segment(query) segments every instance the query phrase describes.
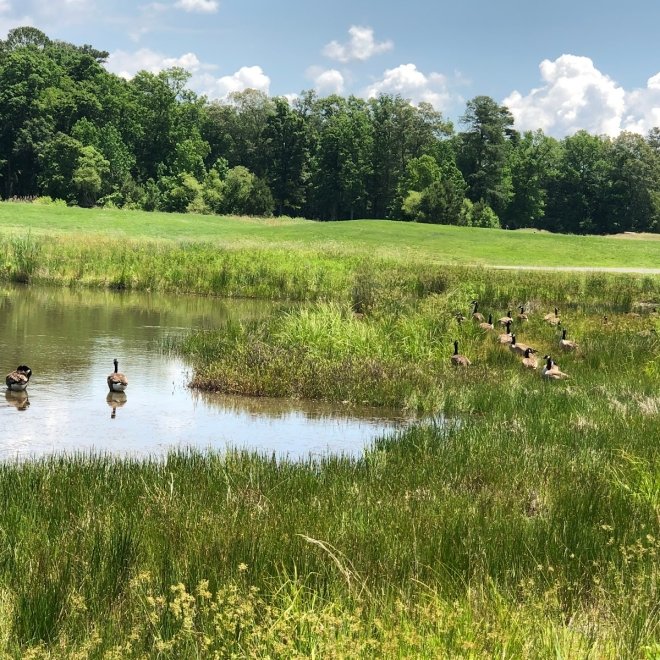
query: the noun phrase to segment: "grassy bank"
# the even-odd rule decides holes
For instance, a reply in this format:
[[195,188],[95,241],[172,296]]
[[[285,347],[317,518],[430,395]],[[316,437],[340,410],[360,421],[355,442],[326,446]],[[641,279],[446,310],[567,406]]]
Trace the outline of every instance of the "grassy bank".
[[344,222],[317,222],[295,219],[264,219],[155,213],[101,209],[86,209],[11,203],[0,203],[0,236],[23,235],[29,232],[35,237],[58,238],[78,242],[81,237],[118,241],[118,247],[132,241],[144,245],[150,241],[204,243],[220,249],[249,248],[258,250],[277,249],[281,251],[329,251],[343,255],[368,256],[401,262],[408,261],[441,264],[567,266],[659,268],[660,242],[648,236],[645,240],[624,240],[614,237],[554,235],[540,232],[493,230],[372,220]]

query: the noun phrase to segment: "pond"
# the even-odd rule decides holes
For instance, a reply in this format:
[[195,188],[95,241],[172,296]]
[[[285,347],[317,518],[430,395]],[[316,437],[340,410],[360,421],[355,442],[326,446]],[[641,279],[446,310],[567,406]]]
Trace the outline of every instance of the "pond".
[[[37,457],[55,453],[108,453],[133,457],[165,455],[169,450],[189,448],[223,450],[232,446],[295,459],[334,453],[356,456],[377,437],[401,427],[406,421],[393,412],[300,401],[226,396],[196,392],[187,387],[192,368],[184,360],[162,350],[163,339],[198,328],[216,328],[230,320],[256,319],[275,312],[278,306],[260,301],[230,300],[157,294],[30,287],[5,285],[0,288],[0,365],[2,377],[23,363],[34,371],[26,393],[0,393],[0,460]],[[125,394],[109,394],[106,379],[116,357],[129,382]]]

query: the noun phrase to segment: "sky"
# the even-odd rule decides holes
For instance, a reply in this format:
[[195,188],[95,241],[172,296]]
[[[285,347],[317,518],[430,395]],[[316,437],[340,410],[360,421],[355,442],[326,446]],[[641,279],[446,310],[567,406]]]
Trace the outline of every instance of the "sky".
[[584,129],[592,133],[614,136],[625,130],[643,133],[660,124],[660,40],[656,34],[660,19],[659,0],[553,0],[451,0],[335,0],[331,2],[248,0],[163,0],[135,2],[124,0],[0,0],[0,38],[15,26],[32,25],[53,38],[108,51],[107,69],[128,78],[143,69],[154,72],[180,65],[192,74],[188,87],[212,100],[224,100],[231,92],[253,87],[273,96],[293,98],[303,90],[316,89],[321,96],[333,93],[369,98],[382,93],[400,94],[414,103],[429,102],[460,129],[466,101],[484,94],[509,107],[519,130],[543,129],[545,133],[560,138]]

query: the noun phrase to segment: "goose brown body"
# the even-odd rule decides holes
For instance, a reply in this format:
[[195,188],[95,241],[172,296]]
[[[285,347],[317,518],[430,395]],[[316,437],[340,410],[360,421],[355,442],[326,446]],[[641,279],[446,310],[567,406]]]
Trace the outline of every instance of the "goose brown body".
[[465,356],[458,353],[458,341],[454,341],[454,353],[451,357],[451,361],[454,366],[461,366],[465,367],[470,365],[471,363],[469,359]]
[[511,344],[510,342],[509,347],[511,351],[520,355],[524,355],[527,350],[532,348],[525,344],[521,344],[517,343],[515,334],[512,334]]
[[24,391],[27,387],[29,381],[33,371],[26,365],[19,365],[15,371],[13,371],[6,376],[6,385],[9,390],[14,391]]
[[543,367],[542,374],[543,377],[551,380],[557,380],[569,378],[567,374],[561,371],[556,363],[552,359],[550,356],[545,356],[544,359],[546,359],[546,365]]
[[559,342],[560,346],[563,350],[568,350],[570,351],[575,350],[579,347],[576,342],[572,340],[568,340],[566,337],[567,330],[564,328],[562,332],[562,337]]
[[507,315],[508,316],[501,317],[498,321],[499,325],[506,326],[508,322],[509,323],[513,322],[513,319],[511,315],[512,314],[511,310],[508,310]]
[[527,368],[536,370],[538,366],[537,358],[530,354],[535,350],[529,347],[524,351],[524,356],[522,360],[522,365]]
[[115,370],[107,376],[107,382],[110,392],[123,392],[126,388],[128,384],[128,381],[125,375],[119,372],[118,371],[118,361],[116,358],[114,361]]
[[510,320],[506,325],[506,333],[498,335],[498,339],[499,343],[504,345],[512,343],[511,324]]
[[479,327],[482,329],[486,331],[490,331],[494,330],[494,327],[492,318],[492,314],[489,314],[488,321],[489,322],[485,322],[479,323]]
[[484,317],[481,313],[477,311],[478,309],[478,301],[474,300],[472,303],[474,307],[473,308],[472,318],[477,321],[482,322],[484,321]]

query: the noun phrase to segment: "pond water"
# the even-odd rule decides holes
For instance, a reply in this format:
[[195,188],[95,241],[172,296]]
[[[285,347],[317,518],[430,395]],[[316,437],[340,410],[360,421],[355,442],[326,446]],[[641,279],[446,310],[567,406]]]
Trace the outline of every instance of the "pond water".
[[[362,410],[312,402],[225,396],[196,392],[187,387],[192,368],[180,358],[160,350],[164,338],[196,328],[216,328],[230,320],[248,320],[274,313],[276,306],[261,301],[225,300],[197,297],[14,286],[0,286],[0,370],[1,377],[25,363],[34,371],[26,393],[0,392],[0,460],[34,457],[55,453],[107,453],[132,456],[160,456],[172,449],[190,448],[222,450],[233,446],[295,459],[332,453],[357,455],[375,438],[401,427],[406,422],[391,412],[370,409]],[[125,394],[109,394],[106,379],[113,368],[113,358],[119,359],[119,369],[130,381]]]

